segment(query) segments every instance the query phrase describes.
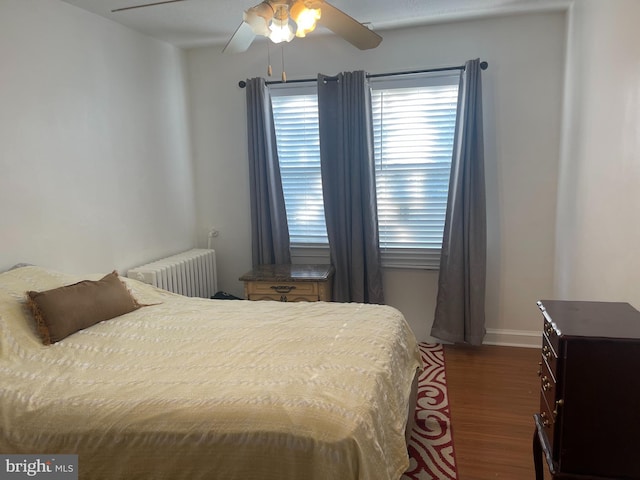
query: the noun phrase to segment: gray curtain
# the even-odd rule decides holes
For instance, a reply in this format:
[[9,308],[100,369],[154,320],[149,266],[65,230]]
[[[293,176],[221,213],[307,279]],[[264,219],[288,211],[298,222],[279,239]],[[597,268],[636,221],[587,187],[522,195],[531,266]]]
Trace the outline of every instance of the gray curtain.
[[250,180],[252,240],[252,260],[254,265],[290,263],[289,234],[280,172],[270,94],[263,78],[247,79],[246,95]]
[[335,77],[318,76],[318,100],[321,166],[325,215],[332,263],[336,270],[334,278],[333,300],[340,302],[384,303],[380,262],[375,181],[375,167],[373,153],[373,136],[370,92],[365,72],[360,72],[343,73]]
[[481,344],[485,334],[486,233],[486,217],[481,72],[479,59],[467,62],[461,75],[457,111],[457,118],[446,216],[439,276],[436,310],[431,335],[440,339],[456,343]]

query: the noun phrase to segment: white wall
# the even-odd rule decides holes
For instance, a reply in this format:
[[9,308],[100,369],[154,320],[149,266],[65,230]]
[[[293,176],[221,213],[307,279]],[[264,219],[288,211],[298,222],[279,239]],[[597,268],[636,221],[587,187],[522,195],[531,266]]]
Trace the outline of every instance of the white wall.
[[[468,59],[479,57],[489,62],[489,69],[483,73],[488,222],[487,341],[538,344],[540,321],[534,301],[551,295],[553,286],[556,192],[560,142],[560,130],[566,25],[564,12],[553,12],[468,21],[383,32],[384,40],[378,49],[362,52],[333,36],[299,39],[284,47],[286,72],[289,79],[312,78],[318,73],[334,74],[340,71],[363,69],[371,74],[461,64]],[[219,46],[188,51],[189,84],[197,199],[198,242],[204,246],[208,228],[215,225],[221,232],[215,243],[218,255],[220,288],[242,295],[242,285],[236,279],[251,266],[245,91],[237,87],[238,80],[266,75],[267,48],[264,42],[254,44],[245,54],[221,55]],[[434,309],[437,273],[425,271],[386,270],[384,277],[387,302],[402,310],[420,340],[428,340]],[[271,47],[275,75],[280,76],[280,49]]]
[[555,294],[558,298],[628,302],[640,309],[640,224],[638,214],[640,210],[640,57],[638,53],[640,30],[637,23],[640,16],[640,3],[636,0],[579,0],[572,8],[569,36],[561,171],[559,188]]
[[184,54],[176,48],[133,32],[119,25],[62,2],[49,0],[1,0],[0,5],[0,270],[19,262],[30,262],[66,271],[104,271],[115,268],[123,269],[144,261],[193,246],[195,238],[195,214],[191,157],[189,142]]

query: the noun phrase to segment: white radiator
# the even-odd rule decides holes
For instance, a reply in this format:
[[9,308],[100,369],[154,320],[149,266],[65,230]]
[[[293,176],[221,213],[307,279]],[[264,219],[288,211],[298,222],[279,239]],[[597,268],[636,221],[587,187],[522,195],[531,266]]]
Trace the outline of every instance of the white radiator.
[[176,293],[192,297],[211,298],[217,291],[217,279],[215,249],[194,249],[171,256],[128,270],[127,277]]

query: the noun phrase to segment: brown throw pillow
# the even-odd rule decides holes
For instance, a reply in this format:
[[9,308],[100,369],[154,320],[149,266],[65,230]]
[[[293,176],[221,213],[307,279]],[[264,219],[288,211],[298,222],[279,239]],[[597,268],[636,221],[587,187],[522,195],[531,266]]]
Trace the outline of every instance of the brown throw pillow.
[[133,311],[141,307],[114,271],[97,281],[84,280],[75,284],[40,292],[31,291],[27,292],[29,306],[37,323],[37,327],[45,346],[57,342],[78,331],[89,327],[95,324]]

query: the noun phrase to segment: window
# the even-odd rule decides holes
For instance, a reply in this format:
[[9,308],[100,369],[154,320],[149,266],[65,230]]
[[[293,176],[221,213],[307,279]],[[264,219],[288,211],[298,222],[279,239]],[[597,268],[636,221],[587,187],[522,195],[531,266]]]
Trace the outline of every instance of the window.
[[458,84],[458,76],[442,75],[413,79],[393,79],[372,83],[372,103],[374,130],[374,154],[376,165],[376,180],[380,245],[384,265],[431,268],[438,268],[444,227],[456,116]]
[[317,95],[315,86],[299,86],[283,88],[279,85],[270,87],[277,140],[277,146],[291,242],[292,246],[298,245],[316,246],[328,244],[324,213],[321,177]]
[[[425,268],[438,268],[444,226],[455,125],[459,75],[446,74],[399,77],[371,81],[377,197],[382,265],[388,267]],[[322,198],[319,145],[317,98],[315,86],[307,85],[303,87],[280,84],[271,87],[278,150],[293,256],[305,255],[304,251],[327,249],[327,240]]]

